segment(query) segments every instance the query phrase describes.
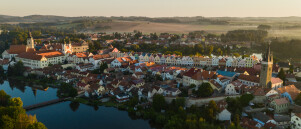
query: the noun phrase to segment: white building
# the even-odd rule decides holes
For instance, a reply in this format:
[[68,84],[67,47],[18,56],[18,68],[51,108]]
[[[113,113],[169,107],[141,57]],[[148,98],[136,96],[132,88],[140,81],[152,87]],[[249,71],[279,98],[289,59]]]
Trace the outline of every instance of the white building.
[[301,127],[301,113],[291,113],[291,128],[294,129],[300,129]]
[[16,61],[22,61],[24,65],[24,66],[29,67],[33,69],[40,68],[48,67],[50,63],[51,64],[56,64],[63,63],[66,57],[65,56],[62,52],[56,51],[44,51],[42,52],[39,51],[35,52],[30,52],[22,53],[15,57]]

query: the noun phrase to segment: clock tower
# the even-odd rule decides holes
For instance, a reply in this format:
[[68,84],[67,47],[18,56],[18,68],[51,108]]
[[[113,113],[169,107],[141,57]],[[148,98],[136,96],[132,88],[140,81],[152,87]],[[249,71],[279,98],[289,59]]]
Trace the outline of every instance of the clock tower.
[[269,41],[268,47],[266,52],[263,56],[263,58],[261,64],[260,81],[260,85],[264,88],[271,88],[272,85],[271,80],[272,75],[273,61],[273,56],[270,51],[270,43]]

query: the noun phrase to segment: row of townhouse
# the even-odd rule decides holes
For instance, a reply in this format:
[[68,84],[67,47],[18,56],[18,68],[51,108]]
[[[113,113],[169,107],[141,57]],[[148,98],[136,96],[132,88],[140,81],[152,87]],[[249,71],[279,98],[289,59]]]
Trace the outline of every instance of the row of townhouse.
[[94,68],[98,68],[103,61],[106,60],[110,59],[112,60],[115,58],[113,57],[108,54],[96,55],[91,54],[93,53],[73,53],[75,54],[71,54],[66,57],[66,58],[68,62],[68,63],[75,64],[81,64],[79,63],[88,64],[93,64],[94,66]]
[[158,54],[144,53],[138,52],[136,53],[126,53],[122,55],[124,56],[128,56],[132,58],[132,59],[136,59],[140,61],[141,62],[154,62],[158,64],[174,65],[183,66],[202,66],[215,67],[219,66],[234,67],[252,67],[260,61],[254,56],[247,57],[243,58],[229,57],[224,57],[220,56],[218,57],[198,56],[192,56],[194,57],[187,56],[167,55],[162,54]]

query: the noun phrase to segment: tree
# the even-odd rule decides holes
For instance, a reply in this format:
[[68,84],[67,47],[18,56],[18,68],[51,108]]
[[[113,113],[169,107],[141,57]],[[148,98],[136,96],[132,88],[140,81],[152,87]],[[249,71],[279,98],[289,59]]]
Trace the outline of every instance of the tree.
[[36,122],[36,123],[31,124],[26,128],[29,129],[47,129],[47,128],[44,124],[40,122]]
[[1,129],[13,129],[15,125],[14,126],[15,123],[13,119],[7,115],[3,115],[1,118],[1,120],[2,126],[0,126],[1,127],[3,128]]
[[194,94],[198,97],[208,97],[212,95],[214,91],[210,84],[208,83],[202,83],[202,85],[200,85],[198,89],[193,91]]
[[65,97],[76,97],[78,94],[77,90],[71,85],[67,83],[61,83],[61,84],[57,91],[58,96]]
[[270,30],[271,28],[271,26],[269,25],[262,25],[262,24],[258,26],[257,29],[262,30]]
[[2,65],[0,65],[0,77],[2,77],[6,74],[4,74],[4,70]]
[[243,94],[239,99],[241,104],[242,104],[243,107],[248,106],[250,101],[253,100],[254,96],[251,94]]
[[161,75],[156,74],[156,76],[155,74],[156,80],[163,81],[163,79]]
[[7,106],[9,104],[10,96],[6,94],[4,90],[1,90],[0,93],[0,106]]
[[289,73],[293,74],[294,70],[294,65],[290,65],[289,68]]
[[155,94],[153,97],[152,107],[157,111],[162,111],[160,110],[165,109],[166,105],[166,102],[164,96],[163,96],[159,94]]
[[[37,121],[36,116],[28,115],[27,115],[25,110],[22,108],[23,103],[20,98],[14,98],[10,99],[10,96],[6,94],[2,89],[0,92],[1,105],[0,106],[0,128],[3,129],[26,129],[30,127],[32,126],[30,125],[37,123]],[[37,128],[33,128],[35,129],[46,129],[46,128],[42,123],[38,123],[38,124],[33,126]]]
[[80,104],[79,102],[72,101],[69,105],[72,111],[74,112],[79,108]]
[[207,116],[210,121],[214,121],[218,112],[219,112],[219,110],[217,106],[215,101],[213,100],[211,100],[206,108],[208,114],[207,115]]
[[233,56],[238,57],[240,57],[240,54],[238,53],[233,53]]
[[23,63],[21,62],[23,61],[19,61],[13,66],[9,66],[8,69],[8,73],[7,71],[8,75],[9,76],[23,76],[23,74],[25,71],[26,70]]
[[286,76],[284,71],[283,68],[281,68],[277,76],[281,79],[283,80],[283,85],[285,85]]
[[14,106],[23,107],[23,103],[20,97],[16,97],[18,98],[14,98],[10,99],[10,103],[9,101],[10,105]]

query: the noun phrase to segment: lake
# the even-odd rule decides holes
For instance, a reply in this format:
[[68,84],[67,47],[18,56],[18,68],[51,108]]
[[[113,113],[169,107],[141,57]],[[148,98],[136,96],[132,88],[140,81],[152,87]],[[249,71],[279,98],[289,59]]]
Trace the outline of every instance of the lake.
[[[83,104],[76,103],[72,103],[69,101],[67,101],[45,107],[40,108],[29,111],[27,113],[32,115],[36,114],[38,120],[46,125],[48,129],[151,129],[150,124],[146,121],[141,119],[135,120],[131,119],[126,111],[121,111],[115,108],[111,107],[107,107],[101,106],[95,107]],[[56,95],[57,89],[48,87],[47,91],[40,90],[36,90],[30,87],[26,86],[17,85],[12,81],[4,81],[0,86],[0,90],[4,90],[8,94],[13,97],[21,97],[24,106],[30,105],[51,100],[59,98]]]

